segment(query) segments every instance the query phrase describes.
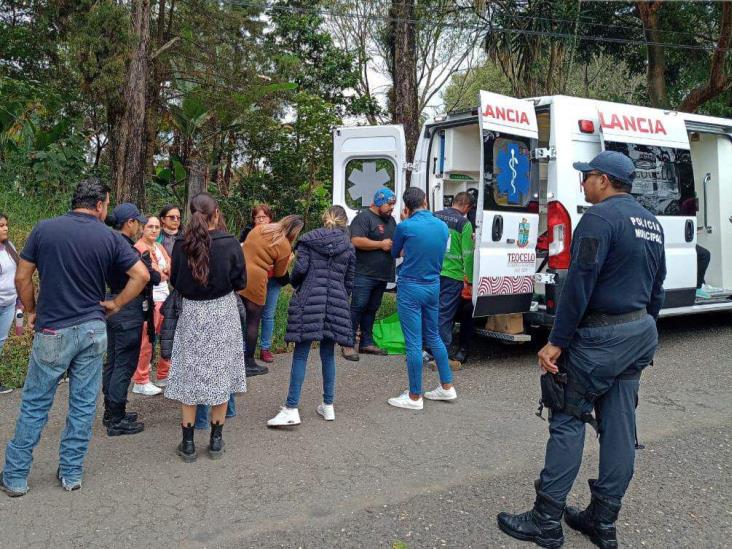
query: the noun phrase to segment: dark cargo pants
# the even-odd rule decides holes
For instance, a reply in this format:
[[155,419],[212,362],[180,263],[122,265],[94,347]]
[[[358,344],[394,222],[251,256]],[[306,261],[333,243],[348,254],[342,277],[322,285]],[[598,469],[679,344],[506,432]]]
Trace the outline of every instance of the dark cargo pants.
[[[598,479],[593,491],[620,505],[634,472],[635,444],[635,408],[641,371],[653,360],[658,341],[655,321],[650,315],[631,322],[610,326],[580,328],[566,350],[565,366],[570,373],[578,376],[589,390],[600,395],[595,404],[598,413],[600,450]],[[560,502],[565,502],[580,468],[585,437],[585,423],[573,416],[563,413],[553,413],[549,425],[550,435],[547,443],[544,468],[541,473],[541,491]],[[582,401],[583,411],[592,411],[591,402]]]

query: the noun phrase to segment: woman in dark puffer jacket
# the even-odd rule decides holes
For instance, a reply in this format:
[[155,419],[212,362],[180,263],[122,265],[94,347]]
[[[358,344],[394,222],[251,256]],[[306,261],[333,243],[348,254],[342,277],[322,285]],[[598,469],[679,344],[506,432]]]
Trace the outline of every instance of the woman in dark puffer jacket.
[[324,227],[307,233],[300,238],[297,249],[297,259],[291,277],[291,284],[296,290],[289,305],[286,341],[295,343],[288,396],[285,405],[276,416],[266,423],[271,427],[296,425],[301,423],[297,407],[305,374],[307,358],[313,341],[320,341],[323,381],[323,403],[317,407],[317,413],[330,422],[335,419],[333,404],[335,384],[335,367],[334,348],[335,344],[347,347],[353,346],[349,301],[355,273],[355,252],[346,230],[348,221],[345,210],[339,206],[333,206],[323,216]]

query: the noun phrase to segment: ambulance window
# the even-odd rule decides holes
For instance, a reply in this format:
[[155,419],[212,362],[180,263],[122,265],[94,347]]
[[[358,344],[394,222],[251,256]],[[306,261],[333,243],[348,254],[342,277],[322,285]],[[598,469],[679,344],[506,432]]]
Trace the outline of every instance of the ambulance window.
[[346,178],[345,203],[350,209],[359,210],[370,206],[373,200],[374,195],[379,188],[386,187],[394,191],[395,187],[395,166],[391,160],[383,158],[370,158],[368,159],[357,159],[351,160],[346,164],[345,173]]
[[660,216],[689,215],[688,205],[695,198],[694,181],[690,151],[684,149],[627,143],[606,142],[605,148],[626,154],[635,164],[635,177],[631,193],[637,201],[652,213]]
[[530,156],[530,139],[489,131],[484,131],[484,210],[529,210],[534,205],[538,206],[538,183],[532,175]]

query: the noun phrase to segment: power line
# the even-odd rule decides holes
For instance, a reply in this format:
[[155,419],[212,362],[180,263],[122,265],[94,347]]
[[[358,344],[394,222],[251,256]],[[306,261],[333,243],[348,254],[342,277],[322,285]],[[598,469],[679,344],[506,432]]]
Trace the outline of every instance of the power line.
[[[243,0],[227,0],[230,4],[242,7],[257,7],[275,12],[299,13],[334,18],[344,17],[354,19],[361,19],[399,23],[410,23],[416,25],[427,23],[440,24],[445,27],[461,30],[485,30],[491,33],[513,34],[531,36],[574,39],[574,33],[503,27],[494,28],[478,23],[472,25],[446,22],[428,18],[402,18],[385,15],[368,15],[342,11],[338,12],[330,9],[312,9]],[[622,44],[640,46],[657,46],[669,49],[677,49],[709,52],[718,50],[724,52],[732,51],[732,48],[719,48],[711,46],[652,41],[637,39],[602,37],[586,35],[576,35],[578,41]],[[514,15],[507,17],[558,22],[567,20],[529,16]],[[594,26],[608,28],[632,28],[593,23]]]

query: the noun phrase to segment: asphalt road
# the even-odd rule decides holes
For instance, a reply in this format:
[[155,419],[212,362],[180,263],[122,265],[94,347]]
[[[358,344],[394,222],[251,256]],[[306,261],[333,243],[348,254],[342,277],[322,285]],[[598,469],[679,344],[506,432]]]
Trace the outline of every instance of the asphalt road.
[[[179,438],[177,405],[160,397],[131,397],[131,409],[139,410],[147,431],[132,437],[106,438],[99,417],[87,460],[83,490],[68,494],[55,481],[59,437],[66,409],[67,386],[61,386],[49,422],[35,456],[28,495],[14,500],[0,495],[0,547],[370,547],[529,547],[505,536],[496,528],[495,515],[502,510],[524,511],[533,503],[533,482],[542,466],[547,424],[534,416],[538,394],[535,345],[508,347],[483,340],[474,358],[455,376],[459,399],[454,403],[426,403],[422,413],[390,408],[385,401],[407,385],[403,358],[364,359],[358,364],[339,361],[335,422],[326,423],[314,413],[320,397],[320,375],[312,358],[300,407],[303,425],[286,430],[269,430],[264,425],[285,399],[289,372],[289,355],[279,355],[270,375],[252,379],[248,394],[238,397],[239,415],[223,429],[228,453],[214,463],[203,454],[194,464],[185,464],[173,453]],[[668,320],[661,323],[661,342],[655,365],[643,374],[638,432],[647,449],[637,452],[636,475],[625,499],[617,529],[622,547],[730,547],[732,536],[731,477],[732,399],[730,389],[732,314]],[[585,505],[590,500],[586,482],[597,469],[597,441],[588,433],[583,467],[569,501]],[[12,432],[20,396],[17,392],[0,398],[0,444],[5,445]],[[565,527],[567,548],[590,547],[586,540]],[[435,373],[425,371],[427,388],[435,384]],[[199,434],[198,443],[205,449],[205,437]]]

